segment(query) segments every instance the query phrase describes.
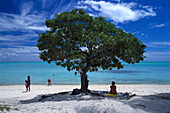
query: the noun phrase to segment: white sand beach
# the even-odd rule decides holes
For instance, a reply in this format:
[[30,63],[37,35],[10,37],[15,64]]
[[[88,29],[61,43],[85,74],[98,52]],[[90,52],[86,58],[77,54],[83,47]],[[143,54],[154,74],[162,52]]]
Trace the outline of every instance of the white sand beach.
[[[18,113],[166,113],[170,112],[170,85],[117,85],[117,92],[131,92],[137,95],[129,99],[122,99],[111,97],[105,97],[90,95],[71,95],[67,94],[67,95],[62,94],[58,95],[57,93],[62,92],[71,91],[75,88],[80,88],[80,85],[55,85],[51,86],[39,85],[31,85],[31,92],[25,92],[25,87],[21,85],[14,86],[0,86],[0,104],[1,112]],[[90,85],[89,88],[90,90],[103,91],[110,91],[109,85]],[[48,98],[46,98],[40,101],[42,95],[48,95],[46,96],[53,95]],[[3,110],[2,112],[2,108],[4,108]]]

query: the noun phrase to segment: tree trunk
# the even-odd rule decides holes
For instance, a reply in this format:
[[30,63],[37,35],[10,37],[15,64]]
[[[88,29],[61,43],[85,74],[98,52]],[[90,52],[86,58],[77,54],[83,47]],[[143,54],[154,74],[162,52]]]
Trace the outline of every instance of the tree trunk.
[[87,73],[83,71],[83,73],[81,77],[81,89],[82,93],[88,93],[88,82],[86,74]]

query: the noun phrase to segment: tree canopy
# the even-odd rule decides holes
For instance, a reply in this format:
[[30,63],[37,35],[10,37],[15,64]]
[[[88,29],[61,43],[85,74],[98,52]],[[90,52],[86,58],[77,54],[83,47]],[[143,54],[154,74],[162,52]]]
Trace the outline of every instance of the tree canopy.
[[82,68],[83,72],[93,71],[97,71],[99,68],[112,70],[112,68],[117,67],[118,69],[123,68],[123,66],[120,61],[124,61],[130,64],[138,63],[143,60],[144,60],[145,56],[143,55],[145,51],[146,45],[133,35],[115,27],[113,23],[109,22],[108,23],[104,17],[95,17],[91,16],[81,9],[73,9],[75,10],[64,12],[65,13],[56,14],[55,18],[51,20],[46,20],[45,24],[50,30],[43,33],[39,34],[38,44],[36,45],[41,52],[40,55],[40,59],[49,63],[54,60],[58,66],[59,65],[63,67],[67,67],[68,71]]

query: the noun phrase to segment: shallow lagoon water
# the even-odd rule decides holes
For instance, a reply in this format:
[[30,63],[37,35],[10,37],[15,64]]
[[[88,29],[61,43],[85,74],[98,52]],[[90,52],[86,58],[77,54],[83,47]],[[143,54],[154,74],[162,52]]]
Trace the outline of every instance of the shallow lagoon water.
[[[75,75],[75,71],[67,71],[67,69],[59,66],[57,66],[53,63],[49,64],[45,62],[1,62],[0,65],[0,85],[23,85],[28,75],[31,76],[31,84],[38,85],[47,84],[47,80],[51,78],[52,84],[61,85],[76,85],[80,84],[80,79],[79,74]],[[130,64],[124,63],[125,65],[123,69],[117,70],[116,68],[111,71],[107,70],[103,70],[99,69],[99,71],[95,72],[88,72],[87,74],[90,81],[90,84],[111,84],[112,81],[114,81],[118,84],[170,84],[170,62],[151,62],[145,61],[134,65]]]

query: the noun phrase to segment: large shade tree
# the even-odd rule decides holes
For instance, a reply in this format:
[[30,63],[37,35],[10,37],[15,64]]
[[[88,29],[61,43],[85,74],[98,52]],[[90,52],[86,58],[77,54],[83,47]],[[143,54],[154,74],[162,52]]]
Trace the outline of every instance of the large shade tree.
[[119,69],[124,67],[123,66],[120,61],[124,61],[130,64],[138,63],[143,60],[144,60],[145,56],[143,55],[145,51],[143,50],[147,47],[141,41],[132,34],[124,31],[115,27],[111,22],[107,22],[105,18],[101,17],[95,17],[91,16],[81,9],[73,9],[75,10],[65,12],[63,13],[57,14],[55,18],[51,20],[46,20],[45,24],[50,30],[43,33],[39,34],[38,44],[36,45],[40,51],[40,59],[49,63],[54,60],[58,66],[66,67],[68,71],[82,69],[81,88],[82,92],[86,92],[87,90],[85,77],[87,72],[98,71],[99,68],[110,70],[116,67]]

